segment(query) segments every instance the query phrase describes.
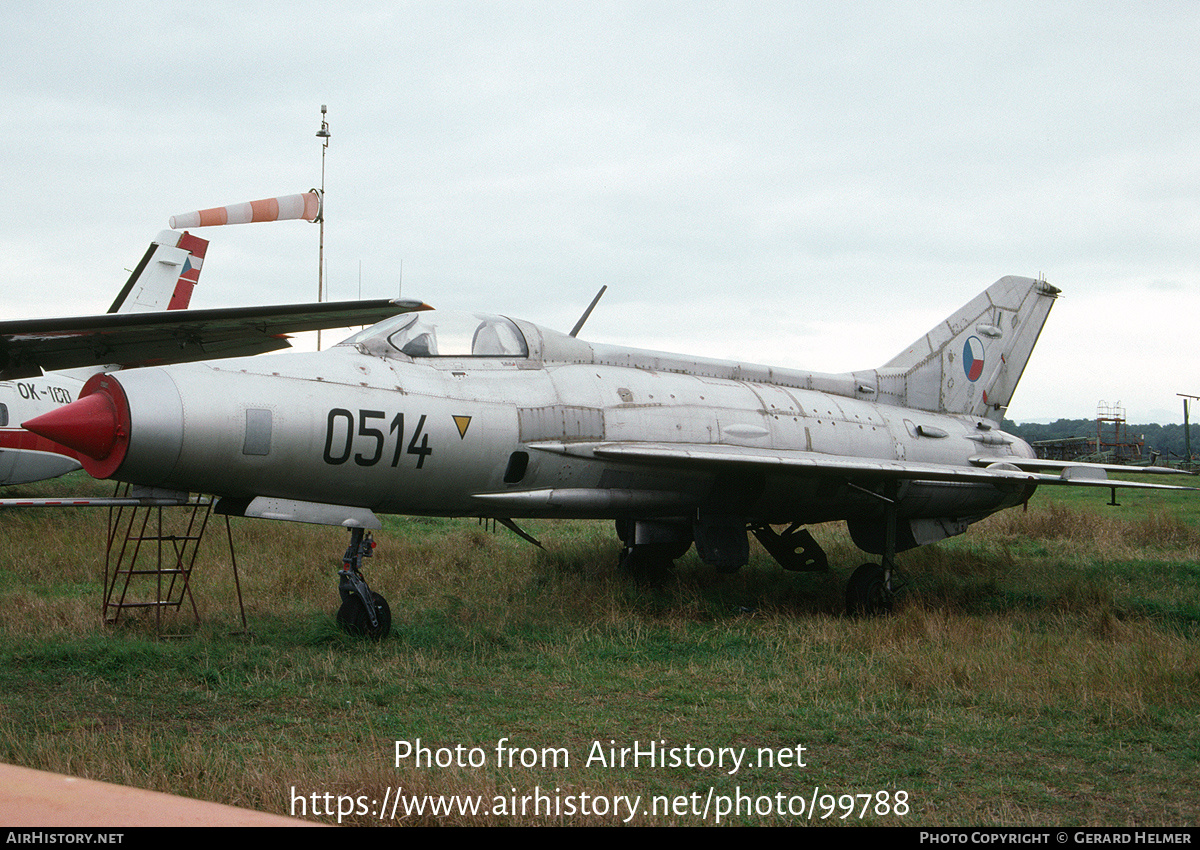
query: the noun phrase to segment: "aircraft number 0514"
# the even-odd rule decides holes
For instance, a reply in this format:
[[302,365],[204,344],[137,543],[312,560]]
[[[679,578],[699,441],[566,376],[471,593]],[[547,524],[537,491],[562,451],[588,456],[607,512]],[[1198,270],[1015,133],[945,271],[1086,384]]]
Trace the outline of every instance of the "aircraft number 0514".
[[[357,410],[358,423],[355,429],[355,414],[348,409],[336,408],[329,411],[323,459],[327,464],[338,465],[346,463],[353,453],[354,462],[359,466],[368,467],[379,463],[385,454],[385,448],[391,442],[395,442],[389,465],[396,468],[400,463],[405,435],[405,418],[403,413],[398,413],[388,422],[386,412],[375,410]],[[429,446],[429,436],[424,430],[427,415],[421,414],[404,453],[417,456],[416,468],[422,468],[426,458],[434,452]],[[360,451],[354,452],[356,441]]]

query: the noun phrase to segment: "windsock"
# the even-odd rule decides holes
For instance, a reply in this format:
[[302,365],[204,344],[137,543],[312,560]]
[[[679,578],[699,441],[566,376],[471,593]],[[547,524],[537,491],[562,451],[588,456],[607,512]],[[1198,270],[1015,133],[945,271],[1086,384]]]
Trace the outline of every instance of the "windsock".
[[172,216],[170,220],[170,227],[174,229],[280,220],[303,219],[311,222],[318,219],[321,209],[321,200],[318,192],[312,192],[259,200]]

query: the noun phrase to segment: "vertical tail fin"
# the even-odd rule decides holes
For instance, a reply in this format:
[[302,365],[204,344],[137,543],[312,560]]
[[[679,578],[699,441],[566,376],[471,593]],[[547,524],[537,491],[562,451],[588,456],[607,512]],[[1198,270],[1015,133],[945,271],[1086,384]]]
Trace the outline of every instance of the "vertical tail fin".
[[1059,290],[1042,280],[1011,276],[1002,278],[887,363],[877,372],[880,395],[895,403],[924,410],[971,415],[1001,421]]
[[108,313],[127,312],[141,312],[186,309],[199,276],[208,242],[187,232],[163,231],[152,243],[109,309]]

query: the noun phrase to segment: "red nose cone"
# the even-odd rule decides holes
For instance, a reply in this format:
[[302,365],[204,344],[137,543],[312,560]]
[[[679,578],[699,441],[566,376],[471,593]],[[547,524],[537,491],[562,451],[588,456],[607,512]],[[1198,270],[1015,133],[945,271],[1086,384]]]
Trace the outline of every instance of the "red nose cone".
[[73,449],[80,454],[80,461],[87,472],[94,477],[101,479],[112,477],[121,466],[129,447],[130,421],[129,403],[120,384],[112,375],[100,374],[92,377],[84,385],[76,401],[24,423],[23,427],[29,431]]
[[66,405],[23,423],[25,429],[82,453],[93,459],[102,460],[109,456],[119,436],[124,436],[119,427],[117,412],[112,399],[104,392],[94,392]]

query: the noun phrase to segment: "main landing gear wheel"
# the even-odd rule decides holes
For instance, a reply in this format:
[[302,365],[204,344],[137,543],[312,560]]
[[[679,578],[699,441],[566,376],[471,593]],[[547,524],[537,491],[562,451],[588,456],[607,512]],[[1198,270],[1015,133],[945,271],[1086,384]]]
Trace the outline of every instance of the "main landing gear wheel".
[[895,594],[889,586],[888,578],[883,566],[873,563],[866,563],[858,567],[851,576],[847,585],[846,594],[847,613],[851,616],[865,616],[870,617],[884,615],[891,612]]
[[365,636],[375,641],[380,641],[390,633],[391,625],[391,617],[390,608],[385,598],[377,592],[372,592],[372,599],[376,621],[373,625],[362,599],[355,594],[343,602],[337,614],[337,624],[350,635]]
[[391,632],[391,614],[386,598],[370,589],[361,573],[362,559],[371,556],[374,545],[371,535],[360,528],[352,528],[350,544],[343,558],[343,566],[339,573],[339,588],[342,604],[337,614],[337,624],[351,635],[364,635],[375,641],[380,641]]
[[638,521],[630,519],[618,519],[615,524],[618,537],[623,544],[618,563],[619,570],[641,584],[653,586],[661,585],[670,578],[675,560],[683,556],[692,546],[692,538],[678,533],[678,539],[670,539],[672,535],[669,526],[679,524],[665,523],[650,523],[652,529],[648,535],[653,542],[635,542],[638,536]]
[[642,544],[624,547],[619,560],[619,568],[639,583],[650,585],[660,585],[670,577],[674,564],[674,558],[680,556],[675,554],[679,550],[679,545],[657,544]]

